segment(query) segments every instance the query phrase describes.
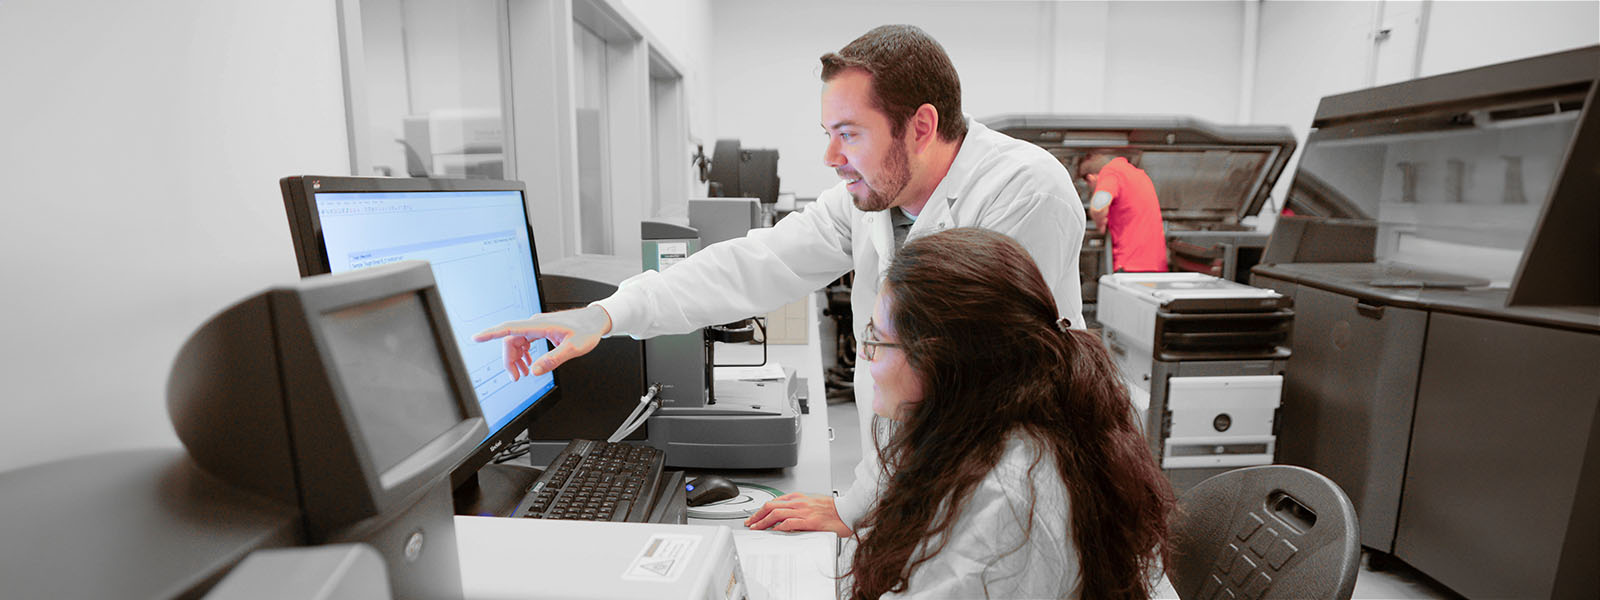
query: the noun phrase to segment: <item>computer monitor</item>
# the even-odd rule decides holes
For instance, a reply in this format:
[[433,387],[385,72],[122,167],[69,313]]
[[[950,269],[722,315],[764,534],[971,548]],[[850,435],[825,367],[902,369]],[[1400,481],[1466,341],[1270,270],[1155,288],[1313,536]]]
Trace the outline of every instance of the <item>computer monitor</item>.
[[[302,276],[341,272],[411,258],[431,263],[471,384],[490,431],[476,451],[454,470],[452,481],[461,491],[458,508],[465,514],[500,514],[509,512],[536,475],[530,470],[507,465],[483,468],[556,400],[557,380],[554,372],[513,381],[505,369],[501,343],[475,343],[470,336],[496,324],[546,311],[535,247],[521,182],[482,180],[414,179],[319,176],[294,176],[280,182]],[[547,341],[534,343],[534,358],[550,350]]]
[[460,597],[460,581],[448,473],[477,447],[487,432],[428,264],[416,260],[351,273],[318,277],[261,292],[221,311],[200,327],[179,351],[168,381],[168,411],[176,432],[195,464],[229,485],[264,496],[299,513],[300,544],[359,542],[371,545],[383,558],[398,597]]
[[777,169],[779,154],[776,149],[744,149],[738,139],[721,139],[716,142],[710,167],[708,195],[714,197],[755,197],[765,204],[775,203],[779,194],[780,180]]

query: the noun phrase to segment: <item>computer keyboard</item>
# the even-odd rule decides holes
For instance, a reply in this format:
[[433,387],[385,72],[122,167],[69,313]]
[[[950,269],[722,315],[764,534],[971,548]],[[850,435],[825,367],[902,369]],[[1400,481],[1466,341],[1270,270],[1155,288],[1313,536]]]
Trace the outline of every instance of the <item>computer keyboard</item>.
[[647,521],[664,466],[664,452],[650,446],[590,440],[573,440],[552,462],[519,503],[512,514],[519,517],[555,519],[642,522]]

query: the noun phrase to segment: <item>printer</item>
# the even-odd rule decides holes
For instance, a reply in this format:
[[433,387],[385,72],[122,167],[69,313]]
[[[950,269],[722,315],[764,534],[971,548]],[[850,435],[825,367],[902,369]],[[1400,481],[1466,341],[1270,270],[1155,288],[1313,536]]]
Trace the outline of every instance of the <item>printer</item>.
[[1274,463],[1278,430],[1277,422],[1293,316],[1289,298],[1272,290],[1256,288],[1201,273],[1119,273],[1104,275],[1100,280],[1102,339],[1125,380],[1154,456],[1179,492],[1211,476],[1232,468]]

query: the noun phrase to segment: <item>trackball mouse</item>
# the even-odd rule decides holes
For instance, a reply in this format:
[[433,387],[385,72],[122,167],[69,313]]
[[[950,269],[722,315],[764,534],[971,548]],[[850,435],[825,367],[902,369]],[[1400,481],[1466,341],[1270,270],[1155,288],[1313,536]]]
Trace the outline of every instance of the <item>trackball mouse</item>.
[[715,475],[704,475],[686,484],[687,495],[686,502],[688,507],[696,507],[736,497],[740,493],[737,485],[725,478]]

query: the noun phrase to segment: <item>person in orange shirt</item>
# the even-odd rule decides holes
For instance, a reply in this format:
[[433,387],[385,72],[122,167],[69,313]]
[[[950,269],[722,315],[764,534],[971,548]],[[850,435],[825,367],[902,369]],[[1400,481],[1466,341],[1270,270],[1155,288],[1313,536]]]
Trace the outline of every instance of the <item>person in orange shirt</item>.
[[1108,232],[1112,248],[1113,272],[1163,272],[1168,270],[1167,250],[1159,202],[1152,182],[1146,172],[1133,165],[1124,157],[1102,152],[1090,152],[1079,159],[1078,172],[1088,183],[1092,191],[1088,211],[1099,229]]

